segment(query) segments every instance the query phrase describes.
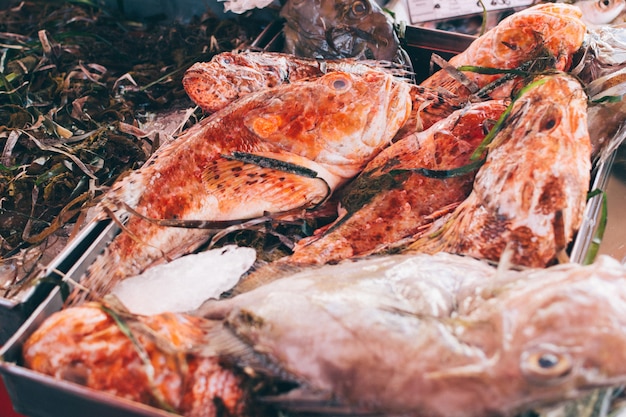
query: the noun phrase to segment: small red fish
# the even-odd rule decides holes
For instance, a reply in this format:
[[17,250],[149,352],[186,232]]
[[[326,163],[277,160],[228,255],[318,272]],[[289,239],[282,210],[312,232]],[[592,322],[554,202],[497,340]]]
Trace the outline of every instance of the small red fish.
[[206,342],[207,321],[201,318],[180,314],[167,313],[153,316],[122,316],[124,324],[133,336],[134,340],[124,333],[116,321],[121,316],[101,304],[87,303],[85,305],[66,309],[50,317],[29,339],[24,346],[24,359],[29,367],[59,379],[70,381],[125,398],[191,417],[211,417],[220,415],[221,410],[232,416],[244,415],[248,396],[246,392],[243,378],[221,364],[216,356],[207,357],[196,354]]
[[[581,11],[577,7],[562,3],[543,3],[520,11],[503,20],[496,26],[475,40],[466,50],[450,59],[449,64],[453,69],[465,65],[503,70],[519,68],[524,63],[532,62],[541,68],[551,67],[564,71],[571,66],[573,54],[582,47],[586,27],[581,18]],[[421,85],[432,89],[443,88],[460,97],[466,97],[476,92],[469,89],[446,71],[443,68],[424,81]],[[476,88],[480,89],[501,78],[503,74],[482,74],[470,71],[461,72]],[[509,98],[514,84],[509,82],[488,91],[491,98]]]
[[158,151],[144,166],[116,183],[101,201],[102,217],[108,211],[120,218],[129,218],[124,230],[109,246],[90,268],[82,282],[95,295],[104,295],[118,280],[140,273],[152,264],[176,258],[194,250],[207,239],[211,232],[207,230],[160,226],[157,222],[188,220],[225,221],[254,218],[267,212],[274,213],[315,206],[323,201],[337,188],[360,172],[367,162],[386,146],[409,115],[411,105],[408,85],[378,71],[351,74],[337,71],[308,82],[295,83],[251,94],[207,118]]
[[591,146],[587,123],[587,97],[579,81],[562,72],[538,77],[525,87],[520,97],[514,101],[501,130],[495,135],[485,163],[477,173],[471,194],[447,217],[440,219],[422,233],[423,237],[410,246],[410,250],[433,252],[444,251],[463,254],[498,262],[504,251],[509,247],[512,263],[525,266],[544,267],[555,261],[556,257],[566,248],[582,221],[591,175]]
[[342,191],[341,203],[346,214],[322,232],[298,242],[292,256],[283,259],[287,264],[327,263],[380,251],[417,233],[453,206],[460,203],[470,193],[477,166],[463,170],[471,165],[470,157],[506,108],[506,104],[500,101],[490,101],[471,105],[438,122],[425,131],[404,137],[383,151],[368,164],[360,175]]

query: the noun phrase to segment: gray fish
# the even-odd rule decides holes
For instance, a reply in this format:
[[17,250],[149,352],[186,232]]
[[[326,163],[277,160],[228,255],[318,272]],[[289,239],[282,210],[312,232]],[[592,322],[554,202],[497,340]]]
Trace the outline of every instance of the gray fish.
[[[308,269],[230,299],[206,303],[195,315],[166,313],[153,316],[112,315],[113,308],[92,303],[65,309],[48,318],[24,345],[24,363],[35,370],[149,404],[166,404],[184,415],[214,417],[218,411],[214,404],[223,404],[231,415],[253,415],[260,401],[285,410],[337,415],[342,413],[440,417],[507,416],[577,398],[598,387],[617,386],[626,382],[626,267],[606,256],[591,265],[566,264],[545,269],[507,270],[467,257],[441,253],[437,254],[390,255]],[[133,331],[134,344],[123,330]],[[146,353],[142,360],[137,349]]]
[[498,270],[471,258],[440,253],[435,255],[395,255],[311,269],[266,285],[228,300],[211,303],[204,307],[204,316],[225,321],[227,338],[223,334],[212,342],[227,347],[226,352],[241,364],[280,377],[287,375],[301,387],[273,400],[278,405],[300,411],[460,417],[509,416],[522,411],[578,397],[597,387],[626,383],[626,267],[605,256],[590,266],[570,264],[521,272]]
[[284,52],[303,57],[332,59],[350,57],[393,61],[402,56],[399,46],[399,42],[390,18],[374,1],[368,0],[288,0],[279,13],[286,21],[284,27],[285,44]]

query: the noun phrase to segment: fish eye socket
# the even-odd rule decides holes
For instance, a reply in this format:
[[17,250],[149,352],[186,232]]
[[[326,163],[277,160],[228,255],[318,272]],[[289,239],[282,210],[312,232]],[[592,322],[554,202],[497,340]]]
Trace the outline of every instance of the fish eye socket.
[[333,87],[338,90],[342,90],[346,88],[347,84],[345,80],[341,79],[338,79],[333,81]]
[[599,0],[598,3],[601,9],[602,8],[608,8],[610,5],[611,4],[611,0]]
[[547,110],[541,117],[539,123],[539,127],[540,131],[548,131],[553,129],[559,125],[562,117],[561,111],[553,106]]
[[327,85],[331,88],[338,92],[343,92],[349,90],[351,86],[351,80],[343,74],[334,73],[328,80]]
[[549,351],[537,351],[523,355],[521,367],[524,374],[528,377],[535,380],[549,380],[566,376],[571,372],[573,366],[571,359],[568,355]]
[[363,16],[369,12],[369,8],[367,3],[366,2],[361,0],[358,0],[353,3],[352,2],[351,9],[352,13],[355,17],[359,17]]

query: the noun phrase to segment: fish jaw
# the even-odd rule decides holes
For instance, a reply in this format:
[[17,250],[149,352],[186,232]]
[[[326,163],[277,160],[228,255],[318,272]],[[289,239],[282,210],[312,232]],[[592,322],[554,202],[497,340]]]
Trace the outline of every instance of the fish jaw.
[[292,82],[308,78],[321,76],[324,72],[319,61],[315,60],[295,59],[291,56],[279,53],[253,53],[225,52],[214,56],[209,62],[198,62],[191,66],[186,72],[183,78],[183,85],[189,97],[205,111],[212,113],[219,110],[235,100],[247,94],[267,88],[272,88],[285,83]]

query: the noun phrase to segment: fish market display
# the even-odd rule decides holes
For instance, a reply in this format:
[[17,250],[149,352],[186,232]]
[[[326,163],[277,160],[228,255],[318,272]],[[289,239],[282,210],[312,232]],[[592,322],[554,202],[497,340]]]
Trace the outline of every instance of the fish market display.
[[403,62],[402,53],[390,16],[373,0],[287,0],[281,9],[280,15],[285,21],[284,29],[285,45],[283,52],[310,58],[341,58],[354,57],[360,59],[371,59]]
[[[183,415],[212,416],[214,408],[181,407],[179,397],[193,399],[194,404],[223,404],[230,409],[246,410],[245,399],[255,396],[236,369],[246,369],[249,376],[277,389],[263,401],[283,409],[333,415],[350,413],[455,417],[512,416],[519,412],[578,397],[595,388],[626,383],[626,335],[624,331],[626,312],[626,268],[606,256],[589,266],[567,264],[549,268],[518,271],[492,268],[489,264],[467,257],[441,253],[384,256],[308,269],[230,299],[211,302],[198,311],[205,319],[183,314],[136,318],[116,315],[94,303],[64,310],[50,317],[24,346],[25,364],[35,370],[133,398],[140,397],[154,404],[154,394]],[[197,390],[200,369],[213,390]],[[132,384],[113,384],[133,369]],[[130,328],[138,346],[134,346],[120,330]],[[178,389],[181,375],[189,382],[184,395]],[[155,330],[152,338],[145,337],[144,326]],[[150,363],[155,371],[151,380],[147,375]],[[144,364],[138,353],[146,352]],[[181,337],[181,342],[166,341]]]
[[[207,118],[158,151],[144,166],[118,182],[104,197],[100,206],[104,216],[108,212],[119,218],[129,218],[124,230],[108,247],[105,252],[92,266],[81,283],[91,290],[93,295],[103,295],[119,280],[139,273],[152,264],[173,259],[197,249],[210,235],[210,230],[194,228],[166,227],[163,222],[179,222],[183,220],[223,221],[245,219],[300,208],[312,207],[324,201],[332,191],[359,172],[372,157],[385,147],[410,114],[409,85],[395,81],[391,75],[372,70],[359,75],[336,71],[309,82],[294,83],[249,95]],[[86,295],[82,291],[76,300],[82,299]]]
[[328,230],[298,242],[293,255],[285,260],[289,263],[325,263],[367,254],[415,234],[442,214],[446,213],[445,209],[460,203],[470,193],[476,168],[454,175],[455,171],[472,164],[470,158],[488,132],[507,107],[501,100],[474,104],[454,113],[423,132],[404,137],[387,148],[371,161],[362,172],[343,192],[342,207],[346,214],[330,226]]
[[[567,70],[571,66],[573,54],[582,46],[586,28],[585,24],[581,21],[581,10],[574,6],[560,3],[548,3],[537,5],[511,15],[473,42],[466,50],[450,59],[449,66],[455,68],[466,65],[502,70],[518,68],[524,64],[532,63],[535,71],[542,68],[555,68],[559,70]],[[443,88],[461,97],[467,97],[502,77],[502,74],[485,74],[469,71],[461,71],[466,80],[462,82],[458,80],[458,75],[451,75],[447,69],[441,69],[423,82],[422,86],[433,88]],[[489,96],[493,98],[508,98],[514,85],[509,82],[489,89]]]
[[581,223],[590,179],[591,159],[591,147],[587,125],[587,97],[580,83],[569,75],[557,73],[538,77],[525,87],[519,98],[515,100],[501,130],[496,133],[485,162],[476,175],[472,192],[448,217],[436,222],[422,234],[422,238],[411,246],[412,250],[435,252],[442,251],[465,254],[498,262],[505,248],[510,248],[513,264],[542,267],[551,263],[568,244]]

